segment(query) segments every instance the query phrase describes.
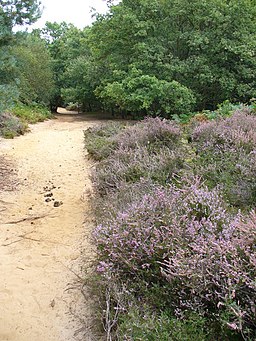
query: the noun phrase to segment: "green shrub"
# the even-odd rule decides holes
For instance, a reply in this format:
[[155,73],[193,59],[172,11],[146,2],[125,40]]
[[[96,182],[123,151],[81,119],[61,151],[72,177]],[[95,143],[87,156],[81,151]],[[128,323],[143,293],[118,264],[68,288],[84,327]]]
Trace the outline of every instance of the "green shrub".
[[208,341],[210,332],[207,324],[207,320],[195,314],[186,319],[182,320],[169,316],[169,314],[165,312],[158,314],[148,311],[148,307],[142,307],[145,309],[132,308],[134,309],[129,310],[127,314],[121,315],[117,334],[120,340],[155,341],[190,341],[194,340],[201,341]]
[[12,109],[12,113],[16,116],[22,121],[28,123],[34,123],[41,122],[47,119],[51,118],[51,114],[48,109],[39,105],[35,104],[27,105],[20,103],[19,103],[15,105],[16,106]]

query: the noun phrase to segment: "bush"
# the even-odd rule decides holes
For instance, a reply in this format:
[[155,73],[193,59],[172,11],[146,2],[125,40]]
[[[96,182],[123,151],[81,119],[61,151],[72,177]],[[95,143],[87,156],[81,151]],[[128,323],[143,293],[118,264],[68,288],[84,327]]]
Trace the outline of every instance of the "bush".
[[136,201],[136,202],[140,201],[143,195],[147,193],[151,192],[155,185],[151,179],[146,179],[142,178],[139,182],[131,183],[121,182],[118,186],[115,191],[110,191],[107,196],[103,196],[96,192],[94,193],[93,204],[95,216],[97,223],[100,224],[109,220],[114,219],[119,211],[124,211],[132,202]]
[[147,118],[135,125],[129,126],[122,123],[112,123],[104,124],[98,127],[93,127],[88,129],[84,132],[85,140],[85,146],[89,153],[94,159],[99,161],[105,159],[113,152],[119,148],[129,148],[134,149],[139,146],[143,147],[158,149],[165,145],[172,148],[179,144],[181,133],[180,127],[174,122],[168,120],[157,118]]
[[206,320],[200,316],[195,314],[183,321],[170,316],[165,312],[163,312],[158,315],[154,312],[148,311],[147,307],[143,307],[143,311],[141,311],[137,308],[133,307],[128,311],[126,315],[120,317],[119,327],[117,331],[120,340],[135,340],[146,341],[150,340],[173,341],[195,340],[201,341],[205,341],[209,340],[209,327]]
[[156,118],[148,118],[135,125],[129,126],[117,133],[112,125],[100,129],[86,132],[86,145],[91,155],[98,159],[106,158],[96,168],[93,174],[93,181],[96,189],[100,194],[105,194],[111,190],[119,188],[120,184],[137,182],[141,179],[151,179],[156,182],[164,184],[168,182],[174,173],[184,166],[182,160],[183,150],[181,144],[181,129],[173,122]]
[[24,122],[33,124],[34,123],[41,122],[47,119],[51,118],[51,114],[48,109],[44,107],[37,104],[33,104],[27,105],[20,103],[19,103],[15,105],[16,106],[12,109],[12,113],[19,118]]
[[95,93],[107,107],[117,108],[127,112],[145,115],[152,115],[158,114],[169,118],[174,114],[181,114],[195,107],[196,99],[194,93],[187,87],[174,80],[168,81],[161,79],[159,79],[155,76],[145,74],[140,70],[133,68],[126,74],[124,73],[121,81],[117,81],[109,82],[96,88]]
[[113,138],[116,134],[124,128],[124,125],[120,123],[107,123],[109,124],[104,124],[100,126],[96,126],[88,129],[84,131],[85,143],[86,148],[88,152],[95,160],[99,161],[104,159],[108,157],[112,151],[116,148],[116,143]]
[[9,113],[0,113],[0,135],[6,138],[12,138],[18,135],[24,134],[26,130],[26,125],[21,122],[19,118],[16,117]]
[[[147,194],[142,195],[140,200],[132,202],[125,210],[117,212],[115,216],[97,227],[94,232],[94,236],[100,261],[97,271],[115,273],[123,279],[141,282],[146,280],[150,287],[154,282],[159,286],[158,293],[162,289],[167,291],[164,304],[170,307],[177,317],[185,317],[187,311],[196,312],[201,315],[215,320],[229,328],[246,334],[250,330],[255,331],[255,305],[256,289],[255,278],[256,274],[255,267],[256,216],[253,212],[249,218],[244,218],[239,215],[233,217],[226,212],[227,207],[216,190],[210,191],[195,179],[190,179],[180,188],[172,185],[167,188],[156,186]],[[164,278],[168,281],[169,285],[164,289]]]
[[80,111],[80,109],[81,109],[79,104],[76,102],[77,103],[69,102],[66,107],[66,110],[71,111]]
[[135,149],[140,146],[143,147],[147,147],[151,149],[156,148],[158,149],[163,146],[167,146],[172,149],[178,145],[180,141],[182,131],[180,127],[173,121],[162,119],[158,117],[154,118],[149,117],[134,125],[129,127],[122,131],[114,137],[118,147]]
[[133,183],[138,181],[143,178],[146,179],[151,179],[155,182],[162,184],[168,183],[175,172],[178,172],[183,165],[182,157],[182,150],[180,149],[173,151],[166,147],[163,147],[156,153],[148,151],[147,147],[139,147],[134,150],[130,148],[119,148],[113,155],[96,167],[93,177],[94,186],[98,192],[104,195],[110,191],[119,188],[121,183]]
[[[98,223],[93,234],[98,256],[97,272],[107,287],[109,301],[106,308],[111,310],[115,323],[109,321],[108,326],[116,327],[116,337],[125,340],[149,340],[180,340],[197,338],[201,340],[252,340],[256,337],[255,310],[256,285],[255,214],[249,207],[255,205],[256,143],[255,135],[256,127],[255,117],[249,109],[243,108],[232,115],[212,121],[205,115],[201,121],[196,119],[183,131],[173,122],[156,118],[149,118],[111,135],[112,146],[107,155],[95,168],[93,177],[96,196],[94,206]],[[244,214],[234,209],[234,205],[244,208]],[[186,139],[188,129],[192,129],[191,138]]]
[[[158,262],[163,260],[163,255],[167,254],[174,246],[175,240],[185,246],[187,237],[196,233],[202,232],[209,233],[221,231],[223,226],[228,223],[229,218],[224,209],[222,200],[219,198],[217,192],[210,192],[203,187],[201,189],[197,183],[180,189],[173,185],[166,188],[153,185],[149,193],[142,193],[141,197],[138,197],[138,201],[134,201],[123,211],[119,211],[114,218],[106,223],[97,227],[94,234],[95,240],[99,250],[99,255],[103,260],[108,259],[112,267],[129,275],[140,272],[143,276],[157,268],[156,275],[159,276],[160,272],[160,265]],[[187,232],[188,228],[192,229]]]
[[247,108],[235,112],[233,116],[225,119],[204,123],[194,128],[192,135],[192,139],[194,143],[194,147],[198,153],[198,157],[195,162],[195,172],[203,176],[206,180],[211,189],[219,184],[222,188],[226,198],[232,205],[244,208],[251,206],[255,206],[256,202],[256,121],[255,116],[251,115]]
[[256,285],[255,281],[256,271],[256,255],[255,250],[256,232],[256,215],[252,212],[250,217],[246,218],[238,216],[231,222],[222,228],[222,233],[194,235],[185,248],[181,243],[169,253],[169,259],[163,263],[163,273],[170,285],[172,304],[176,309],[175,311],[177,316],[182,316],[185,311],[195,311],[209,317],[217,320],[220,324],[225,326],[244,335],[256,336],[255,313],[255,309]]

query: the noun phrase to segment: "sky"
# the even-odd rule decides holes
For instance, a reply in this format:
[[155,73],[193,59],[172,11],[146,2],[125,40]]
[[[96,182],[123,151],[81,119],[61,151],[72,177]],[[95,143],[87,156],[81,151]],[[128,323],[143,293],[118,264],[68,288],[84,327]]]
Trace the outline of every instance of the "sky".
[[33,23],[32,28],[43,28],[46,21],[55,22],[55,21],[59,23],[63,21],[74,24],[76,27],[81,28],[91,24],[93,20],[91,17],[91,8],[95,8],[97,12],[102,13],[106,13],[108,9],[106,3],[106,1],[102,0],[41,0],[43,11],[42,17],[34,24]]

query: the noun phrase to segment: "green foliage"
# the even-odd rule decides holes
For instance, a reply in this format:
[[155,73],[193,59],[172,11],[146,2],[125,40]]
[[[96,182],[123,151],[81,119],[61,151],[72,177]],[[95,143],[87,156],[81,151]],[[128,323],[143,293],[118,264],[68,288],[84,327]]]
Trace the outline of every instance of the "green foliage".
[[40,32],[36,32],[46,41],[52,60],[52,67],[54,75],[55,90],[51,102],[51,106],[54,111],[57,107],[69,102],[79,102],[78,104],[84,104],[88,92],[90,93],[86,79],[86,75],[88,74],[87,67],[84,67],[88,56],[88,50],[86,41],[87,29],[80,30],[73,25],[63,22],[59,24],[55,22],[53,23],[47,22],[44,28]]
[[[256,57],[256,23],[254,19],[256,15],[256,7],[253,1],[247,0],[230,1],[226,0],[214,0],[209,2],[198,0],[189,3],[185,0],[170,1],[146,0],[131,1],[123,0],[117,6],[110,1],[110,12],[105,15],[96,15],[96,21],[91,27],[81,30],[65,23],[47,23],[41,34],[47,42],[53,61],[56,88],[53,106],[72,102],[77,103],[86,111],[102,109],[115,113],[131,114],[135,117],[161,115],[165,117],[171,117],[186,123],[191,116],[190,112],[206,110],[207,118],[214,118],[218,103],[222,103],[227,100],[233,103],[248,103],[250,99],[256,97]],[[225,107],[217,109],[225,115],[229,110],[226,102]]]
[[26,105],[25,105],[21,103],[17,103],[12,110],[12,113],[17,117],[23,122],[28,123],[35,123],[43,121],[49,118],[51,118],[51,114],[48,109],[35,103],[34,104]]
[[3,112],[11,106],[18,97],[19,93],[18,92],[16,75],[15,70],[15,59],[12,55],[10,46],[6,45],[2,46],[0,42],[0,112]]
[[8,112],[0,113],[0,135],[6,138],[12,138],[16,136],[24,134],[28,128],[28,124],[40,122],[52,117],[48,109],[35,103],[34,104],[26,105],[19,102],[12,106],[12,109]]
[[17,0],[9,0],[7,1],[1,1],[0,12],[0,91],[0,113],[11,107],[14,102],[18,99],[18,90],[17,85],[18,81],[15,66],[15,59],[9,46],[15,43],[15,36],[12,31],[13,26],[30,24],[36,21],[40,15],[39,5],[39,1],[35,0],[15,1]]
[[63,76],[65,83],[65,88],[61,88],[61,92],[64,102],[75,102],[79,103],[83,111],[90,111],[98,109],[99,107],[98,101],[94,93],[93,80],[94,82],[93,67],[88,56],[79,56],[74,59],[70,60],[70,63],[66,66],[65,72]]
[[[110,15],[98,16],[97,22],[93,25],[89,38],[93,65],[97,67],[98,80],[100,84],[96,89],[96,94],[107,108],[112,106],[113,110],[119,109],[148,114],[160,112],[168,117],[169,113],[178,115],[185,114],[192,108],[196,101],[196,110],[215,109],[217,105],[227,99],[234,101],[246,101],[255,96],[255,52],[256,48],[255,29],[256,6],[249,0],[225,1],[216,0],[209,2],[198,0],[188,3],[184,0],[174,1],[158,1],[140,0],[135,3],[131,1],[122,1],[119,5],[111,7]],[[139,70],[140,75],[134,75],[133,70]],[[179,93],[179,86],[181,91],[178,100],[175,94]]]
[[53,91],[53,73],[51,69],[51,59],[49,53],[46,48],[45,42],[34,35],[29,34],[24,36],[22,40],[12,48],[12,53],[16,61],[16,75],[19,80],[18,84],[19,94],[19,100],[24,103],[28,104],[35,102],[42,105],[49,106]]
[[121,82],[114,82],[98,88],[95,93],[103,100],[107,107],[113,107],[121,109],[119,110],[133,113],[140,112],[153,115],[159,114],[163,116],[170,117],[173,113],[180,114],[184,112],[192,110],[195,100],[192,92],[187,88],[175,81],[168,82],[163,80],[159,80],[156,76],[143,75],[141,71],[133,68]]
[[120,324],[118,328],[118,333],[120,340],[129,340],[152,341],[156,340],[163,341],[181,341],[188,340],[208,341],[210,336],[209,326],[207,324],[207,320],[197,315],[191,316],[183,320],[176,319],[170,316],[165,311],[157,315],[153,312],[148,311],[146,306],[141,312],[138,308],[133,308],[128,311],[128,313],[120,317]]
[[41,13],[39,8],[40,2],[37,0],[26,0],[22,1],[12,0],[6,1],[1,1],[0,15],[1,27],[1,33],[0,37],[3,38],[4,34],[6,35],[8,31],[11,31],[14,25],[23,25],[30,24],[34,22],[39,18]]
[[0,113],[2,113],[13,106],[14,105],[14,101],[17,100],[19,94],[18,91],[17,86],[16,86],[12,84],[0,84]]

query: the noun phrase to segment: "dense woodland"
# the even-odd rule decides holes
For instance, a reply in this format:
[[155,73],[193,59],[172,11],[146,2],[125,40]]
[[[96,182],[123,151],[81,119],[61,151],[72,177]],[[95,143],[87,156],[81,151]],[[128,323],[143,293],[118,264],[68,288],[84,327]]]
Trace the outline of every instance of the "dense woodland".
[[0,37],[1,51],[1,94],[0,102],[2,111],[16,101],[25,104],[38,104],[50,107],[53,111],[58,106],[74,103],[84,111],[110,111],[117,114],[137,116],[156,115],[171,117],[201,110],[212,110],[224,101],[248,103],[255,96],[256,50],[256,6],[254,0],[214,0],[210,2],[198,0],[191,2],[184,0],[153,0],[122,1],[117,5],[111,6],[107,15],[97,15],[94,24],[81,30],[70,24],[64,22],[60,24],[48,22],[42,30],[35,30],[31,33],[23,32],[13,33],[13,26],[33,23],[40,14],[36,1],[12,1],[1,1],[1,33]]
[[[109,12],[104,15],[95,14],[95,23],[81,30],[68,23],[47,23],[43,29],[30,32],[12,30],[19,24],[21,29],[37,20],[40,15],[40,8],[35,0],[9,0],[0,2],[0,133],[11,138],[14,130],[22,134],[25,122],[34,122],[46,118],[60,106],[77,109],[83,112],[111,113],[115,117],[130,118],[124,123],[114,123],[95,127],[85,132],[85,146],[95,162],[92,170],[93,206],[96,223],[93,235],[97,257],[86,282],[99,299],[99,307],[107,340],[158,340],[163,341],[256,340],[256,252],[255,248],[256,234],[255,222],[256,186],[256,0],[122,0],[117,6],[108,0]],[[135,124],[129,119],[143,119]]]

